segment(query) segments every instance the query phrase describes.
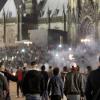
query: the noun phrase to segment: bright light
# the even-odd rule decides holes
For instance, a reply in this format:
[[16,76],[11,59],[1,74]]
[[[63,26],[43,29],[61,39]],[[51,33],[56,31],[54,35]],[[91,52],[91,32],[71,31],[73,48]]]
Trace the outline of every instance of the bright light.
[[90,39],[86,39],[88,38],[84,39],[81,39],[81,42],[84,43],[89,43],[90,41]]
[[61,48],[62,48],[62,45],[60,43],[58,47]]
[[14,60],[14,56],[12,56],[12,62]]
[[73,54],[69,54],[69,60],[73,60],[76,59],[72,56],[75,56]]
[[13,73],[14,77],[16,74],[14,71]]
[[57,52],[55,56],[58,57],[59,57],[58,53]]
[[17,55],[19,52],[20,51],[17,51]]
[[7,58],[9,57],[5,56],[5,60],[9,59]]
[[73,50],[71,49],[73,48],[69,48],[69,51]]
[[20,51],[24,53],[25,51],[25,49],[23,49]]
[[77,64],[74,62],[70,64],[70,68],[72,68],[72,66],[77,67]]
[[2,58],[3,61],[6,59]]

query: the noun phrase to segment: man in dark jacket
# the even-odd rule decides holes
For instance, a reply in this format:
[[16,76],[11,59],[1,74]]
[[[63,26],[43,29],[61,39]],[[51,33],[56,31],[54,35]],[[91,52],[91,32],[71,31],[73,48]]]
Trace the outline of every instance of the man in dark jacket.
[[[87,100],[99,100],[100,98],[99,99],[95,99],[96,95],[98,94],[98,92],[100,92],[100,57],[99,57],[99,66],[98,66],[98,69],[95,70],[90,72],[89,76],[88,75],[87,82],[86,82],[86,89],[85,89],[86,98]],[[100,94],[100,93],[99,94]],[[100,95],[99,96],[100,96]]]
[[45,66],[44,64],[41,68],[41,73],[43,77],[44,85],[44,91],[40,91],[43,93],[41,94],[42,96],[41,100],[48,100],[47,89],[48,79],[48,77],[49,79],[48,74],[45,70]]
[[25,94],[26,100],[40,100],[41,91],[43,90],[43,81],[41,73],[37,70],[37,66],[38,67],[36,63],[37,62],[32,61],[34,62],[31,62],[32,69],[28,71],[24,77],[22,85],[22,89],[24,96]]

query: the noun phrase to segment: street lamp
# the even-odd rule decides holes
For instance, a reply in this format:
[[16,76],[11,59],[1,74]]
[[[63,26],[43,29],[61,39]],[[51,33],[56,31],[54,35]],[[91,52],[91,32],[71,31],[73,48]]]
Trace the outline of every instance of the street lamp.
[[87,38],[85,39],[81,39],[81,43],[84,43],[86,45],[88,42],[89,44],[91,40]]
[[69,48],[69,51],[72,51],[72,48]]
[[62,48],[62,45],[60,44],[57,46],[60,48]]
[[21,52],[24,53],[25,53],[25,49],[22,49]]

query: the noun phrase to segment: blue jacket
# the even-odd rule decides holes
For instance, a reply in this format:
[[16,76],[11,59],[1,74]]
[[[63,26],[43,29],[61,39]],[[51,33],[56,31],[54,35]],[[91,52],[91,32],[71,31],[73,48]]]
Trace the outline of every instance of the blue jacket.
[[48,86],[48,94],[51,95],[58,95],[62,97],[63,97],[63,91],[64,85],[61,77],[59,76],[53,76],[50,80]]

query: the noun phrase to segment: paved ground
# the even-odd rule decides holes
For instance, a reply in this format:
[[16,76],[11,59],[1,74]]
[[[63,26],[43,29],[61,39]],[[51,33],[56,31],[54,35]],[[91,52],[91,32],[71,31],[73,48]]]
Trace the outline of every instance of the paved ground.
[[[20,94],[20,97],[18,99],[16,96],[16,83],[14,82],[10,82],[10,90],[11,100],[25,100],[25,98],[21,96],[21,92]],[[67,100],[64,96],[63,100]]]
[[[16,98],[16,83],[14,82],[10,82],[10,90],[11,100],[26,100],[22,97]],[[21,92],[20,95],[21,97]]]

